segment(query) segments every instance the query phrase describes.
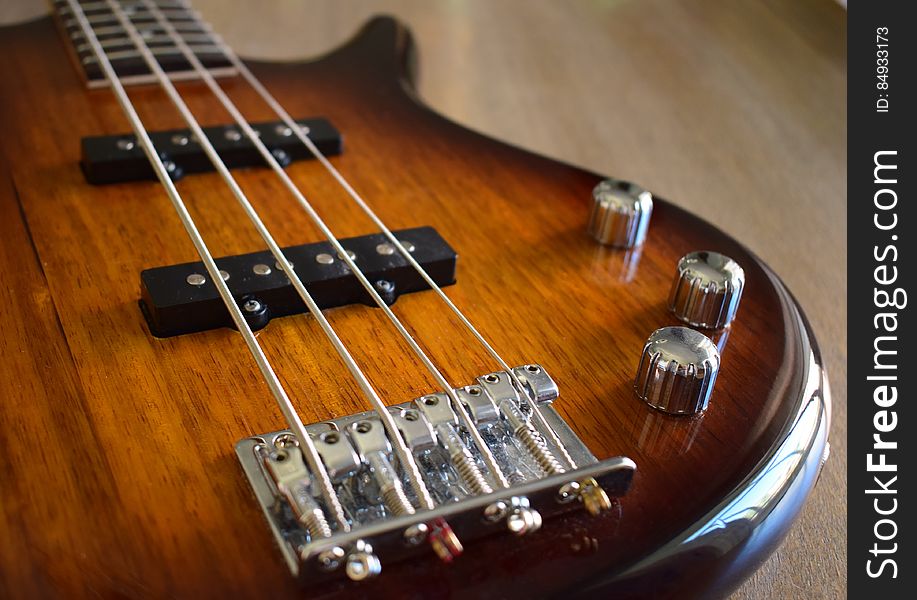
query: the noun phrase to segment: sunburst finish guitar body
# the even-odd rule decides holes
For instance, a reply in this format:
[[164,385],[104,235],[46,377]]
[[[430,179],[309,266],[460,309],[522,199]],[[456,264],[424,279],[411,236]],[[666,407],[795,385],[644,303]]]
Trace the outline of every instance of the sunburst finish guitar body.
[[[492,494],[474,493],[456,466],[418,462],[438,512],[427,510],[393,441],[383,452],[412,508],[403,516],[382,498],[384,474],[371,449],[356,447],[358,484],[334,482],[338,492],[379,485],[379,506],[365,518],[343,497],[349,539],[313,478],[309,501],[324,512],[331,533],[324,574],[302,544],[324,540],[305,526],[291,539],[298,515],[284,500],[285,475],[271,477],[278,456],[306,447],[294,434],[275,448],[264,434],[290,428],[236,328],[201,326],[191,312],[174,318],[195,332],[156,336],[149,303],[140,308],[142,271],[201,261],[161,182],[148,175],[137,180],[90,184],[84,138],[137,139],[109,81],[90,89],[83,69],[62,9],[58,28],[51,17],[0,30],[0,279],[0,391],[0,597],[67,597],[531,597],[604,593],[620,597],[720,596],[733,588],[778,545],[817,479],[827,438],[829,399],[818,350],[802,311],[775,274],[737,241],[664,199],[655,196],[644,242],[627,249],[601,244],[588,231],[596,187],[605,177],[504,144],[450,122],[423,105],[412,88],[412,47],[409,32],[391,19],[374,19],[347,45],[313,62],[290,64],[248,63],[251,72],[293,117],[325,119],[344,141],[327,159],[393,231],[429,227],[459,259],[443,272],[443,292],[510,366],[539,364],[556,382],[557,396],[542,408],[556,431],[547,431],[527,403],[529,389],[515,389],[523,416],[564,469],[552,475],[534,459],[502,488],[462,418],[452,424]],[[275,316],[254,335],[304,424],[335,422],[339,434],[357,439],[357,424],[346,419],[374,408],[311,313]],[[373,390],[392,407],[442,390],[379,306],[362,301],[322,301],[325,316]],[[679,416],[651,407],[634,390],[644,345],[655,329],[686,326],[708,336],[719,358],[718,374],[705,409]],[[502,367],[435,290],[399,294],[390,308],[452,387],[461,388]],[[681,257],[698,250],[726,255],[745,272],[741,303],[731,325],[719,328],[689,327],[669,309],[674,276]],[[268,248],[218,172],[194,172],[187,164],[174,186],[214,257],[239,257]],[[256,164],[230,172],[280,247],[326,243],[323,233],[271,168]],[[284,170],[338,239],[379,235],[379,228],[318,160],[295,160]],[[186,131],[188,125],[160,84],[127,85],[130,102],[148,132]],[[173,84],[201,126],[221,128],[235,123],[209,86],[199,79]],[[566,461],[552,434],[561,436],[581,469],[619,456],[627,476],[598,480],[609,501],[596,509],[582,489],[589,481]],[[229,72],[217,81],[236,107],[252,123],[281,121],[244,78]],[[494,416],[511,450],[496,462],[511,468],[527,449],[504,406]],[[514,535],[493,511],[524,509],[531,502],[526,535]],[[360,549],[382,565],[376,577],[363,576],[353,558]],[[406,535],[404,550],[381,532],[399,517]],[[256,294],[236,298],[241,311],[278,304]],[[196,284],[182,273],[176,286],[182,298],[192,298]],[[366,252],[400,257],[382,238]],[[330,247],[316,265],[347,262]],[[434,479],[444,473],[458,491],[440,492]],[[257,269],[285,277],[270,255]],[[225,305],[204,309],[231,324]],[[161,163],[182,168],[177,149]],[[344,270],[351,295],[364,293]],[[117,180],[127,169],[116,164],[109,174]],[[243,276],[229,272],[229,289]]]

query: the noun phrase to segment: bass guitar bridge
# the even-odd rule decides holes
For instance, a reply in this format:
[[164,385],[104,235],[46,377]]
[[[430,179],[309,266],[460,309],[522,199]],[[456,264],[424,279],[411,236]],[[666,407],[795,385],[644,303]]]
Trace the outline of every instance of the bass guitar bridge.
[[[568,511],[584,509],[595,515],[612,506],[610,498],[627,493],[636,465],[626,456],[598,461],[552,406],[559,389],[541,366],[532,364],[479,377],[473,384],[454,390],[479,435],[473,435],[457,416],[447,393],[432,394],[388,408],[420,471],[436,508],[422,511],[409,483],[408,472],[401,466],[377,414],[364,412],[305,427],[317,450],[345,515],[349,531],[324,516],[328,509],[292,433],[281,430],[244,439],[236,444],[236,453],[287,564],[293,574],[310,583],[344,575],[356,581],[379,573],[383,562],[399,561],[431,551],[447,561],[462,551],[461,543],[500,533],[528,534],[538,530],[543,520]],[[490,470],[474,440],[483,441],[503,475],[504,485]],[[561,464],[559,456],[569,457],[575,466]],[[544,421],[532,418],[539,411]]]

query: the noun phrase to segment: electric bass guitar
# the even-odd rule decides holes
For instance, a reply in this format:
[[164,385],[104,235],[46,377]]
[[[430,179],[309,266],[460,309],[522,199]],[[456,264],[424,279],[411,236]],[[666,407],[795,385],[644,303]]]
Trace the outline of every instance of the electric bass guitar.
[[415,92],[412,36],[393,18],[372,19],[348,44],[312,62],[280,64],[241,61],[183,0],[54,0],[51,16],[0,30],[0,208],[2,399],[0,425],[0,597],[67,598],[511,597],[588,596],[675,598],[727,595],[778,545],[815,483],[826,453],[830,400],[819,352],[802,311],[776,275],[737,241],[653,192],[653,181],[629,182],[626,173],[596,174],[515,148],[464,128],[427,109]]

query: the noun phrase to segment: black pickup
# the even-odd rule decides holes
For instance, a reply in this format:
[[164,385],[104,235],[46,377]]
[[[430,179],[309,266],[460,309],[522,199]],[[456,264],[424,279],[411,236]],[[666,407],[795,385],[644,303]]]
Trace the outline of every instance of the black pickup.
[[[153,336],[166,337],[232,326],[231,318],[201,262],[193,262],[141,271],[141,307]],[[306,312],[306,307],[287,277],[278,267],[270,251],[252,253],[215,259],[227,284],[252,329],[261,329],[271,318]],[[369,294],[326,241],[282,249],[284,253],[321,309],[359,303],[375,306]],[[387,303],[394,303],[399,295],[424,290],[430,287],[381,233],[339,240],[343,247],[352,253],[357,264]],[[456,253],[431,226],[395,231],[396,236],[439,287],[455,284]]]
[[[140,145],[132,134],[86,137],[81,140],[81,166],[87,181],[93,184],[106,184],[155,179],[155,174]],[[188,130],[169,130],[150,133],[151,140],[174,180],[186,174],[213,171],[213,166],[201,147]],[[203,127],[206,135],[228,167],[235,168],[265,165],[265,161],[254,145],[238,127],[233,126]],[[312,158],[312,154],[290,128],[280,122],[252,123],[260,138],[283,167],[292,161]],[[327,120],[320,117],[297,120],[298,125],[308,128],[308,135],[322,153],[329,156],[340,154],[343,149],[342,134]]]

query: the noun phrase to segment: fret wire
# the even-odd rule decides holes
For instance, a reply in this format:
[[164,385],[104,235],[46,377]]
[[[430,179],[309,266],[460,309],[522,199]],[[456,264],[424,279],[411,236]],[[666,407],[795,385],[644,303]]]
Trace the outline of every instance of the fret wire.
[[[124,50],[122,51],[113,51],[107,52],[107,57],[109,61],[117,61],[140,57],[143,55],[135,50]],[[206,54],[210,55],[217,54],[223,56],[223,52],[221,47],[216,45],[195,45],[190,46],[197,55]],[[178,48],[159,47],[155,48],[150,48],[153,54],[159,56],[168,56],[181,55],[182,53]],[[96,64],[98,61],[94,54],[85,57],[81,60],[82,64]]]
[[[103,0],[92,2],[84,2],[80,3],[81,9],[84,15],[88,16],[88,11],[102,10],[109,11],[109,7]],[[168,2],[161,0],[156,3],[159,8],[171,10],[180,8],[188,11],[189,7],[176,1]],[[54,0],[53,3],[58,9],[61,14],[71,14],[72,12],[68,0]],[[138,6],[140,2],[122,3],[125,8]]]
[[[129,75],[121,75],[119,78],[123,85],[136,85],[152,83],[156,81],[154,76],[150,73],[145,74]],[[199,79],[199,74],[194,71],[183,70],[185,71],[169,71],[168,76],[171,81],[189,81]],[[225,77],[238,75],[237,71],[231,67],[215,67],[207,70],[216,77]],[[108,86],[107,81],[104,76],[100,79],[89,79],[86,85],[91,89],[100,89]]]
[[[198,16],[191,11],[184,9],[170,10],[169,20],[173,22],[179,22],[195,20]],[[96,15],[87,16],[87,19],[92,25],[117,23],[117,20],[113,14],[98,14]],[[145,13],[134,12],[130,16],[131,21],[138,25],[138,20],[149,21],[155,18],[147,12]],[[76,26],[76,21],[72,18],[64,20],[65,26]]]
[[[222,43],[229,61],[287,126],[309,151],[336,180],[364,213],[370,218],[383,234],[456,316],[485,350],[509,375],[514,382],[530,401],[533,414],[571,468],[577,469],[576,463],[554,429],[545,417],[532,391],[527,389],[509,365],[459,308],[452,301],[377,215],[360,195],[331,163],[306,134],[303,133],[289,114],[260,82],[229,46],[224,43],[218,34],[213,34]],[[187,7],[187,0],[177,0]]]
[[[337,239],[302,193],[289,177],[257,135],[235,105],[213,78],[209,76],[184,43],[173,32],[173,40],[183,49],[185,56],[200,73],[202,78],[252,141],[267,162],[326,237],[376,303],[383,311],[388,318],[450,399],[453,408],[462,419],[499,487],[508,488],[509,483],[454,389],[388,305],[384,301],[359,267],[348,255]],[[168,31],[168,25],[163,18],[159,16],[159,21]],[[295,125],[297,131],[301,130]]]
[[141,146],[197,251],[208,273],[261,372],[263,377],[296,438],[312,473],[316,476],[322,496],[342,531],[349,531],[350,527],[316,448],[282,385],[221,275],[213,257],[157,152],[142,122],[112,66],[105,58],[105,53],[75,0],[67,0],[74,14],[84,29],[88,40],[99,58],[100,64],[120,105],[129,121]]
[[[214,35],[209,25],[201,21],[182,21],[175,23],[177,29],[185,33],[204,34]],[[103,26],[94,28],[93,31],[96,36],[105,35],[123,34],[124,30],[122,26]],[[154,35],[153,30],[160,28],[148,28],[148,24],[141,24],[145,27],[139,30],[142,36],[147,35]],[[76,36],[70,36],[85,39],[85,35],[81,33]],[[75,25],[64,25],[68,29],[73,29]]]
[[[197,139],[213,165],[223,178],[300,296],[369,400],[387,432],[401,464],[408,474],[412,486],[420,503],[429,511],[436,507],[426,487],[419,469],[392,416],[373,387],[316,303],[247,198],[173,85],[159,65],[134,26],[112,0],[107,1],[130,37],[134,40],[147,63]],[[335,239],[333,244],[358,278],[362,274],[349,257],[345,249]],[[259,148],[267,152],[267,156],[274,160],[259,139],[246,124],[248,134]],[[167,20],[160,18],[160,22],[166,27],[171,27]],[[206,77],[206,69],[199,68],[201,74]],[[187,58],[197,60],[191,52]]]
[[[182,36],[187,42],[204,42],[218,47],[222,50],[223,46],[217,42],[211,34],[195,34],[186,34]],[[105,49],[122,46],[127,46],[134,47],[133,42],[128,38],[124,37],[122,38],[112,38],[104,40],[100,40],[101,46]],[[152,37],[146,40],[148,44],[174,43],[170,37],[163,35],[164,36]],[[75,45],[75,50],[79,53],[87,52],[92,50],[90,45],[86,42]]]

